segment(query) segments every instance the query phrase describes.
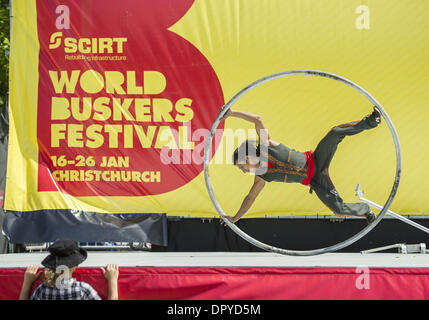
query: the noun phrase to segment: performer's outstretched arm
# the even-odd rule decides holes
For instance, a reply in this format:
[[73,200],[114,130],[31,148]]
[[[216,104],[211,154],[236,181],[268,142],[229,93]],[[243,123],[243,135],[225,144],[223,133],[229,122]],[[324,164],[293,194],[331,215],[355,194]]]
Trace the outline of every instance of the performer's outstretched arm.
[[229,117],[234,117],[242,119],[251,122],[255,124],[255,128],[260,140],[260,144],[269,145],[278,143],[271,141],[271,138],[267,129],[260,116],[258,115],[247,112],[239,111],[234,111],[230,109],[228,111],[222,119],[223,120]]
[[248,194],[244,199],[240,208],[234,217],[227,216],[227,219],[233,223],[237,222],[250,208],[254,202],[256,198],[262,190],[265,185],[266,181],[261,178],[257,176],[255,176],[254,184],[252,186]]

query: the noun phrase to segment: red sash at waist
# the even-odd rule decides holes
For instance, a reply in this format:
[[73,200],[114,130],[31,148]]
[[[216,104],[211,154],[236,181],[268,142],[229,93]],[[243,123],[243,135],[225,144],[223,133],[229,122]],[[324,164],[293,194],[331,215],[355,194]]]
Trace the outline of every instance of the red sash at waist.
[[300,183],[304,185],[309,185],[314,175],[315,168],[314,155],[312,151],[307,151],[305,152],[304,152],[306,160],[307,168],[307,177]]

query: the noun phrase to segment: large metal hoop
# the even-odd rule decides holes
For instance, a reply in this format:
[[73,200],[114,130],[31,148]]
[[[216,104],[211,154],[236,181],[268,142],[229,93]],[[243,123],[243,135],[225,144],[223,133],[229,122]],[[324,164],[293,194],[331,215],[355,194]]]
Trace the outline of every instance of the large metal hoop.
[[[398,136],[393,124],[383,107],[365,90],[356,84],[349,80],[334,74],[322,71],[312,70],[291,70],[277,73],[276,73],[260,79],[250,84],[235,95],[220,111],[212,126],[207,139],[204,152],[204,173],[206,185],[209,195],[216,209],[226,224],[237,234],[245,240],[254,245],[264,250],[286,255],[305,256],[321,254],[336,251],[350,245],[360,239],[373,229],[381,220],[385,215],[391,204],[396,194],[399,184],[401,172],[401,151]],[[234,224],[224,217],[226,216],[214,195],[212,186],[208,171],[209,157],[213,137],[222,117],[241,96],[252,89],[264,83],[275,79],[295,75],[310,75],[328,78],[341,82],[353,88],[366,97],[373,105],[378,107],[390,130],[394,142],[396,153],[396,174],[391,192],[384,206],[374,222],[350,238],[344,241],[331,246],[318,249],[298,251],[279,248],[265,244],[253,238],[244,232]]]

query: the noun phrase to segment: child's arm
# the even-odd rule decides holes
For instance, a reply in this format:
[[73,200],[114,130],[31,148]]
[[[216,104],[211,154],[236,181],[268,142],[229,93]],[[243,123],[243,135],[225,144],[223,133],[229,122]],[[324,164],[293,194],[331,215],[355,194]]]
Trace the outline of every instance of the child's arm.
[[106,269],[102,268],[101,267],[104,276],[108,282],[108,300],[118,300],[118,280],[119,272],[118,265],[114,264],[107,264]]
[[30,296],[30,292],[32,285],[39,277],[41,273],[37,273],[39,266],[37,265],[31,265],[29,266],[28,266],[24,274],[24,279],[19,297],[19,300],[28,300]]

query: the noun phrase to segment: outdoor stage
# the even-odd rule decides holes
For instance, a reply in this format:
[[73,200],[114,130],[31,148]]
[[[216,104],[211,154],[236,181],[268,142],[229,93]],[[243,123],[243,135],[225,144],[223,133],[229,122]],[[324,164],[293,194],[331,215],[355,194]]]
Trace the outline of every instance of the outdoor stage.
[[[90,283],[99,293],[102,298],[107,297],[107,285],[99,268],[111,262],[120,266],[119,289],[120,299],[163,299],[238,300],[259,299],[263,300],[310,299],[429,299],[429,254],[419,254],[373,253],[369,254],[351,253],[334,253],[304,257],[287,256],[270,253],[244,253],[216,252],[194,253],[118,252],[89,252],[88,258],[74,274],[75,278]],[[0,254],[0,299],[17,299],[22,281],[25,267],[31,264],[39,264],[47,253]],[[35,285],[41,283],[41,278]]]

